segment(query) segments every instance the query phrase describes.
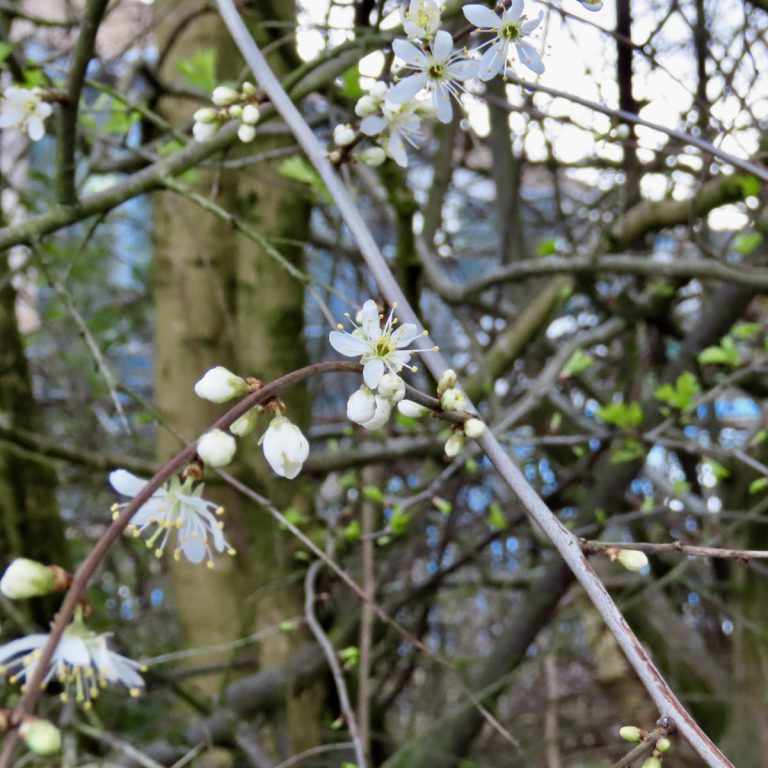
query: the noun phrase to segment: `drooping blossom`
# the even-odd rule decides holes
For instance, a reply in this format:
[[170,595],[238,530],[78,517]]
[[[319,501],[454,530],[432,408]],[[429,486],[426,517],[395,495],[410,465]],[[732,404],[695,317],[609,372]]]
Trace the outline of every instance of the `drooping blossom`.
[[[147,534],[146,543],[158,557],[162,556],[172,537],[175,537],[174,558],[178,560],[183,556],[192,563],[207,562],[208,567],[213,568],[213,552],[235,554],[234,549],[225,541],[220,518],[224,509],[202,497],[204,486],[190,478],[182,480],[175,476],[163,486],[157,489],[150,498],[134,515],[127,530],[137,537]],[[109,482],[116,491],[125,496],[135,497],[148,482],[122,469],[110,473]],[[111,509],[116,516],[126,504],[115,504]]]
[[504,10],[500,16],[486,6],[479,4],[470,4],[463,7],[463,12],[468,21],[481,30],[493,32],[493,38],[483,45],[488,47],[479,61],[476,75],[482,80],[490,80],[504,70],[512,48],[516,49],[519,60],[536,74],[542,74],[545,68],[539,51],[525,39],[540,23],[544,13],[540,13],[535,19],[527,20],[524,14],[524,0],[512,0],[508,8]]
[[[111,683],[126,687],[132,696],[138,696],[144,688],[144,682],[139,672],[142,665],[109,649],[106,634],[99,634],[88,629],[82,621],[82,615],[78,613],[64,633],[55,651],[42,683],[43,688],[52,680],[58,681],[64,688],[61,698],[65,701],[72,699],[89,709],[102,688]],[[0,673],[10,673],[10,682],[21,684],[23,689],[35,673],[37,662],[48,639],[48,635],[40,633],[26,636],[12,641],[0,647]]]
[[309,443],[299,428],[283,415],[277,415],[272,420],[267,430],[260,441],[267,461],[275,472],[277,474],[288,479],[293,479],[298,475],[309,453]]
[[443,29],[436,33],[431,46],[427,47],[422,43],[416,44],[407,40],[397,39],[393,40],[393,49],[396,55],[405,62],[407,69],[415,70],[414,74],[403,77],[387,94],[387,100],[394,104],[405,104],[415,98],[419,92],[425,89],[429,92],[435,106],[437,119],[445,124],[451,121],[453,112],[451,97],[458,99],[464,88],[463,82],[477,75],[477,62],[466,58],[461,51],[454,50],[452,35]]
[[354,329],[350,332],[343,330],[344,326],[340,324],[337,329],[329,333],[329,341],[332,347],[341,354],[350,357],[359,357],[363,366],[363,377],[366,385],[371,389],[376,389],[385,371],[398,375],[403,368],[415,369],[408,364],[412,355],[419,352],[436,351],[436,347],[425,349],[405,349],[422,335],[414,324],[405,323],[396,328],[399,322],[394,313],[396,306],[394,304],[382,329],[379,312],[375,301],[369,299],[364,303],[360,316],[360,325],[352,321],[348,314],[347,317]]

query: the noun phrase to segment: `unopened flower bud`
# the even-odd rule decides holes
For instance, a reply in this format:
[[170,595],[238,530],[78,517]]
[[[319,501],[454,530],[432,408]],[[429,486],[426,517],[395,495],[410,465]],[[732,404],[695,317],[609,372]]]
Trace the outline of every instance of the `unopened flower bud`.
[[372,391],[367,386],[363,385],[348,398],[346,414],[350,421],[362,425],[374,418],[376,407],[376,399]]
[[405,384],[402,378],[390,372],[384,374],[380,380],[377,389],[379,395],[394,404],[403,399],[405,395]]
[[233,422],[229,429],[232,434],[241,438],[248,436],[254,429],[257,424],[259,413],[259,408],[252,408]]
[[256,128],[252,125],[245,123],[241,123],[237,131],[238,137],[243,143],[250,143],[255,138],[256,134]]
[[622,739],[630,743],[639,743],[642,737],[641,729],[636,726],[624,726],[619,729],[619,734]]
[[361,425],[367,430],[374,430],[379,429],[385,425],[390,417],[392,404],[382,396],[375,395],[375,409],[374,416],[368,421]]
[[235,438],[221,430],[215,429],[203,435],[198,441],[197,446],[197,454],[204,463],[212,467],[220,467],[225,466],[231,462],[236,452],[236,442]]
[[218,86],[213,90],[211,97],[213,103],[218,106],[230,106],[241,100],[241,96],[239,92],[232,88],[227,86]]
[[440,399],[441,406],[444,411],[463,412],[467,406],[465,394],[462,391],[456,388],[450,388],[442,392]]
[[196,141],[203,142],[210,140],[217,132],[218,126],[214,123],[195,122],[193,125],[193,135]]
[[359,98],[354,109],[356,115],[362,118],[372,115],[378,110],[378,100],[369,94],[367,94]]
[[389,87],[386,82],[380,81],[376,81],[369,89],[368,94],[378,100],[383,99],[387,92]]
[[19,727],[19,733],[26,745],[34,754],[44,757],[52,756],[60,752],[62,740],[60,730],[49,721],[27,715]]
[[309,452],[309,443],[299,428],[286,417],[279,415],[273,418],[261,441],[265,457],[273,470],[279,475],[288,479],[293,479],[298,475]]
[[373,167],[377,167],[381,165],[385,162],[387,156],[385,150],[380,147],[370,147],[365,149],[358,154],[360,161],[369,166]]
[[195,121],[203,123],[214,123],[218,121],[218,111],[209,107],[199,109],[194,113],[193,118]]
[[246,381],[222,366],[217,366],[208,370],[196,383],[194,389],[198,396],[209,401],[220,404],[245,394],[250,390]]
[[340,147],[350,146],[355,141],[356,135],[350,124],[339,124],[334,128],[333,135],[333,139],[335,144]]
[[446,369],[439,378],[437,388],[439,394],[456,386],[457,380],[457,373],[452,369]]
[[240,119],[242,115],[243,111],[242,107],[238,104],[234,104],[229,108],[228,112],[228,116],[233,119]]
[[25,599],[47,595],[53,591],[55,586],[55,577],[53,571],[42,563],[24,558],[16,558],[8,567],[0,580],[0,592],[10,599]]
[[465,421],[463,426],[465,435],[471,439],[479,439],[484,433],[486,429],[484,422],[476,418],[470,418]]
[[627,549],[622,549],[616,557],[619,563],[626,569],[632,571],[640,571],[648,565],[648,559],[645,553],[637,550]]
[[464,436],[462,432],[456,431],[449,437],[444,446],[445,455],[450,458],[457,456],[464,446]]
[[596,12],[602,9],[603,5],[603,0],[578,0],[588,11]]
[[412,418],[419,418],[425,415],[429,409],[410,400],[404,399],[397,403],[398,411],[403,415]]
[[656,757],[652,756],[645,760],[646,761],[642,764],[642,768],[661,768],[661,761]]
[[254,104],[248,104],[243,107],[241,119],[245,124],[254,125],[260,120],[260,109]]
[[251,96],[255,95],[257,89],[255,85],[249,81],[245,81],[242,86],[242,93],[247,96]]
[[626,140],[631,134],[630,128],[627,124],[623,123],[617,127],[614,132],[617,139]]
[[663,737],[656,741],[655,748],[659,753],[663,754],[669,751],[672,745],[670,739]]
[[342,157],[341,153],[337,150],[331,150],[328,155],[328,159],[330,163],[335,165],[341,162]]

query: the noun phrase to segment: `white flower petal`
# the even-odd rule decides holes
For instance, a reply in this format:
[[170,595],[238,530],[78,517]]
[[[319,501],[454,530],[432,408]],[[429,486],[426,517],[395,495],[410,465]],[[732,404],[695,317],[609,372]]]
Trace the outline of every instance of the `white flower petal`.
[[371,389],[375,389],[384,373],[385,367],[383,360],[376,358],[365,363],[363,370],[363,377],[366,385]]
[[447,59],[453,51],[454,44],[451,34],[445,30],[441,30],[436,33],[432,47],[433,54],[435,58],[443,60]]
[[540,54],[533,46],[521,40],[517,45],[518,52],[521,62],[535,73],[540,75],[546,70]]
[[406,149],[403,141],[401,137],[398,133],[391,133],[387,140],[386,147],[388,153],[400,167],[406,168],[408,165],[408,161]]
[[116,491],[122,495],[134,497],[143,489],[147,482],[146,480],[142,479],[123,469],[119,469],[110,473],[109,478],[109,482]]
[[485,6],[478,4],[470,4],[463,6],[462,11],[467,20],[476,27],[483,29],[499,29],[502,20],[490,9]]
[[452,78],[460,80],[466,80],[478,76],[478,64],[476,61],[468,59],[464,59],[453,62],[449,65],[447,69]]
[[541,22],[543,18],[543,11],[540,11],[537,17],[533,19],[529,20],[525,22],[521,25],[521,29],[524,34],[528,34],[533,31],[538,27]]
[[434,100],[437,111],[437,119],[443,123],[450,123],[453,115],[453,108],[451,102],[450,94],[447,88],[438,83],[435,88]]
[[427,80],[427,76],[423,73],[418,73],[402,79],[394,86],[390,90],[387,95],[387,99],[394,104],[403,104],[413,99],[426,84]]
[[504,13],[503,17],[504,21],[518,21],[522,14],[524,9],[524,0],[512,0],[512,1],[507,9]]
[[333,349],[343,355],[353,357],[362,355],[369,350],[370,346],[368,342],[341,331],[332,331],[329,335],[329,342]]
[[502,69],[504,65],[506,57],[503,52],[501,45],[496,44],[489,47],[485,52],[478,64],[477,71],[477,75],[481,80],[486,81],[493,79]]
[[401,59],[411,66],[418,69],[424,68],[427,63],[427,57],[424,52],[411,42],[397,38],[393,40],[392,47],[395,54]]
[[411,323],[403,323],[392,335],[392,342],[396,348],[401,348],[407,346],[422,335],[416,325]]
[[386,129],[388,124],[384,117],[377,115],[372,115],[365,118],[361,121],[360,128],[363,133],[369,136],[374,136],[382,132]]
[[367,339],[374,342],[378,341],[382,335],[379,318],[379,310],[375,301],[370,299],[365,302],[361,311],[361,326]]

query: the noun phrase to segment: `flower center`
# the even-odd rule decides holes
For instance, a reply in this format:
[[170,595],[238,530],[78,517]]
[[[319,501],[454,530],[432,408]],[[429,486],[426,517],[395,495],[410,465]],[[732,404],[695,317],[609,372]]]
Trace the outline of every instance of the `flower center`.
[[427,71],[430,78],[434,80],[443,80],[446,76],[447,70],[444,64],[439,62],[430,64]]
[[375,357],[385,358],[393,351],[391,341],[389,336],[384,336],[377,341],[375,347]]
[[501,32],[504,38],[509,41],[515,41],[521,37],[521,30],[519,22],[512,22],[503,26]]

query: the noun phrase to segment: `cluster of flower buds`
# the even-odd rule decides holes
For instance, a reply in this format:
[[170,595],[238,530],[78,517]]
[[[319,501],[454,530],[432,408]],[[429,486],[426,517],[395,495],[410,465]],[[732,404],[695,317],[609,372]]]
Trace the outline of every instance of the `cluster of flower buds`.
[[212,138],[223,124],[230,120],[239,120],[238,137],[243,143],[250,143],[256,136],[256,125],[260,119],[259,96],[256,87],[251,83],[245,81],[239,91],[229,86],[219,86],[214,89],[211,96],[213,107],[205,107],[197,110],[194,114],[193,136],[198,141],[202,142]]
[[376,387],[376,393],[364,384],[349,397],[347,404],[347,417],[352,421],[362,426],[369,431],[382,428],[389,419],[393,408],[403,402],[405,395],[405,383],[401,377],[394,373],[388,372],[383,374]]
[[[451,369],[446,369],[438,380],[437,391],[437,396],[443,411],[455,413],[465,413],[467,405],[467,399],[463,392],[457,385],[457,373]],[[456,426],[445,444],[444,450],[447,457],[452,458],[458,455],[464,447],[465,438],[478,439],[484,434],[486,428],[483,421],[473,416],[470,416]]]
[[31,141],[39,141],[44,137],[45,133],[44,121],[52,114],[52,105],[45,100],[46,93],[43,89],[37,88],[28,89],[15,86],[4,89],[0,103],[0,128],[18,128],[26,131]]
[[[671,741],[665,737],[661,737],[656,740],[651,754],[642,764],[642,768],[661,768],[661,761],[663,756],[671,747]],[[636,726],[624,726],[619,729],[619,734],[622,739],[630,743],[637,744],[646,740],[651,735],[646,731]]]
[[[293,479],[298,475],[309,453],[309,443],[299,428],[284,415],[284,407],[277,400],[265,406],[257,405],[236,420],[229,428],[229,433],[216,429],[209,431],[198,440],[197,449],[198,457],[206,464],[213,467],[221,467],[231,462],[236,452],[236,441],[233,435],[244,438],[256,428],[259,416],[267,410],[272,410],[273,417],[266,431],[259,441],[267,461],[275,473],[288,479]],[[243,379],[222,366],[217,366],[207,371],[195,385],[195,392],[201,398],[220,404],[249,393],[260,385],[256,379]]]

